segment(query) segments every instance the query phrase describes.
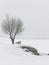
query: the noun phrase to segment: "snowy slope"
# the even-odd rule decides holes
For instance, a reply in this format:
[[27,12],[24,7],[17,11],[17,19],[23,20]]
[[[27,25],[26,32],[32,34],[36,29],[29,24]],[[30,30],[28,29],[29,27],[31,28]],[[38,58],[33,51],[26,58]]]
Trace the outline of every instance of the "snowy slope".
[[[16,44],[14,45],[12,45],[10,39],[7,38],[7,39],[6,38],[0,38],[0,65],[49,65],[49,56],[43,55],[43,56],[36,56],[31,54],[31,53],[27,53],[22,50],[21,48],[18,48],[18,46]],[[32,40],[32,41],[30,40],[29,42],[28,40],[22,40],[22,45],[30,45],[33,46],[39,50],[40,53],[40,49],[42,52],[45,52],[45,50],[44,49],[46,49],[45,47],[47,47],[48,48],[48,45],[46,44],[47,46],[44,46],[44,48],[42,49],[41,45],[42,46],[42,44],[39,45],[39,44],[36,44],[40,42],[40,43],[43,42],[44,43],[42,40],[41,41],[38,41],[38,40]],[[47,53],[49,51],[49,48],[48,51],[46,50]],[[47,40],[48,43],[49,41]],[[41,47],[39,48],[39,46]],[[44,44],[43,44],[44,45]],[[42,49],[42,50],[41,49]],[[44,50],[44,51],[43,50]]]

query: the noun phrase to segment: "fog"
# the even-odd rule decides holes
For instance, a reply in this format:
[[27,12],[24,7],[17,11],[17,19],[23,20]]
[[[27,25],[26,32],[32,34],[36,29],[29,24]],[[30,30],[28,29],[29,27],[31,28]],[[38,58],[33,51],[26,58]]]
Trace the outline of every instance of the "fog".
[[[25,30],[24,30],[22,34],[21,32],[21,36],[20,34],[17,38],[28,39],[49,39],[49,0],[0,0],[0,25],[3,19],[4,19],[6,14],[9,14],[9,16],[13,16],[19,18],[17,17],[21,18],[21,19],[24,23]],[[1,35],[3,33],[0,31],[1,34],[0,35],[0,37],[4,35]]]

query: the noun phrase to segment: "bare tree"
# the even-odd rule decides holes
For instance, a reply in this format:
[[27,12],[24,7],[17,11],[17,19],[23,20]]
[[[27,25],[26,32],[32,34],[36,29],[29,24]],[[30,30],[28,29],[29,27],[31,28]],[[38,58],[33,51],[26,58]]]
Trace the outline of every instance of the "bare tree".
[[24,29],[22,21],[18,18],[19,19],[13,18],[15,17],[10,18],[9,16],[6,16],[6,19],[4,19],[1,26],[2,26],[2,30],[7,34],[9,35],[13,45],[14,43],[14,42],[16,35],[21,33]]

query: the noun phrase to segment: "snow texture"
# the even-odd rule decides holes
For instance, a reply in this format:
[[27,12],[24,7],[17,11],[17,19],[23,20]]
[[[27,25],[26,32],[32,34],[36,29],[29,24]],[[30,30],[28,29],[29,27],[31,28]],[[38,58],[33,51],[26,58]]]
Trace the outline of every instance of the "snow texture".
[[[28,53],[24,52],[24,50],[23,50],[18,46],[16,44],[12,45],[11,40],[8,38],[0,38],[0,65],[49,65],[49,56],[45,55],[41,56],[31,55],[33,54],[26,52]],[[21,38],[22,44],[21,45],[31,46],[36,48],[37,49],[39,53],[49,53],[49,40],[22,40]],[[15,39],[15,41],[16,41],[16,40]]]

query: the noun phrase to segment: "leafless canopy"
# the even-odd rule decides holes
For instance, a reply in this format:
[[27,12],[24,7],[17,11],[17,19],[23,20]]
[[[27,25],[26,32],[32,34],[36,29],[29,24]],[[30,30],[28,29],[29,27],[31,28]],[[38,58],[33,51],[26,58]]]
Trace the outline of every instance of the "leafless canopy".
[[11,39],[15,39],[15,36],[20,33],[24,30],[23,24],[21,20],[19,18],[17,19],[13,17],[11,18],[8,16],[6,16],[6,19],[4,19],[1,26],[2,26],[2,30],[7,34],[9,34]]

